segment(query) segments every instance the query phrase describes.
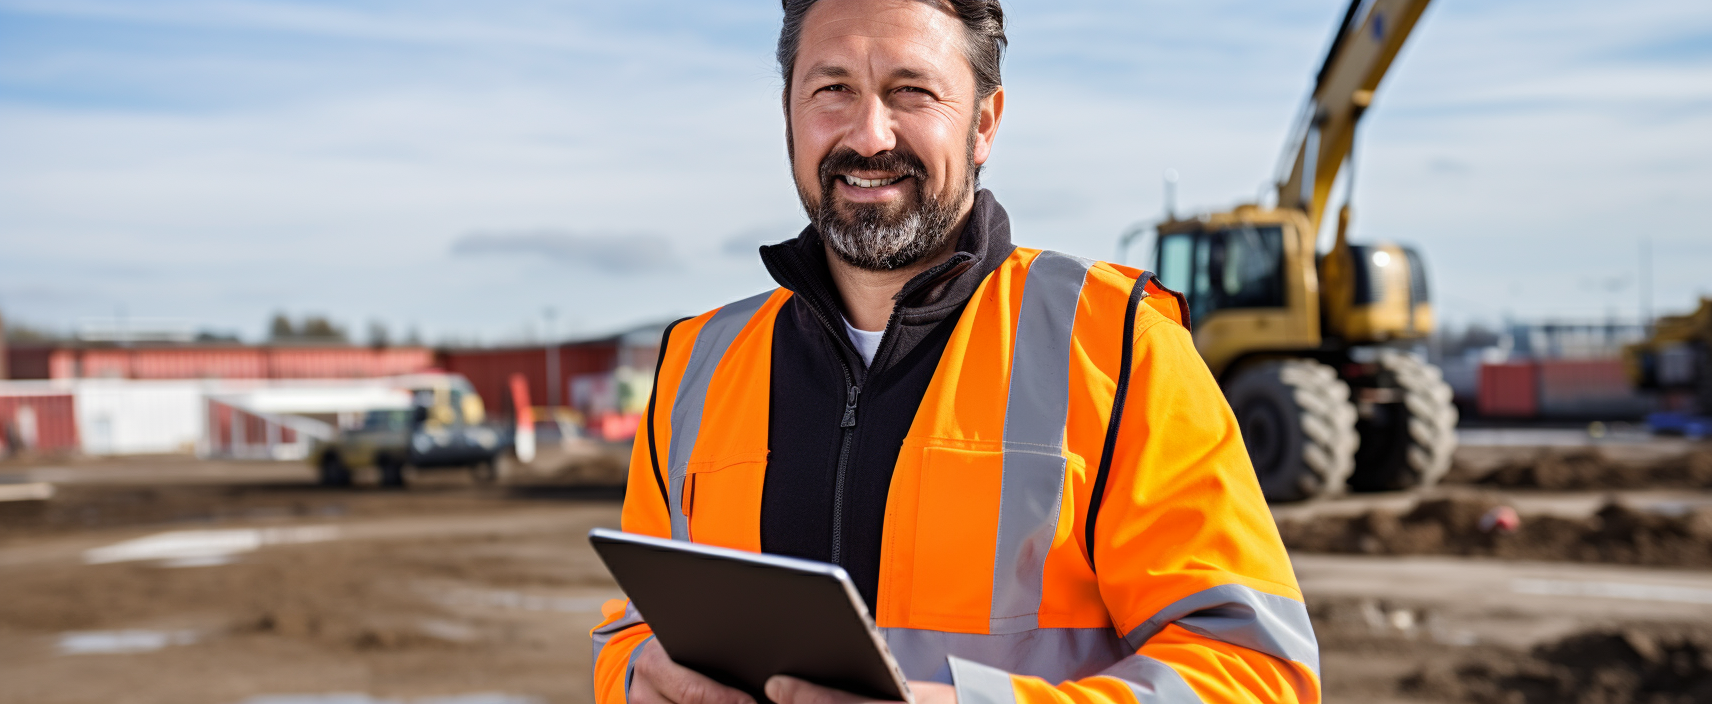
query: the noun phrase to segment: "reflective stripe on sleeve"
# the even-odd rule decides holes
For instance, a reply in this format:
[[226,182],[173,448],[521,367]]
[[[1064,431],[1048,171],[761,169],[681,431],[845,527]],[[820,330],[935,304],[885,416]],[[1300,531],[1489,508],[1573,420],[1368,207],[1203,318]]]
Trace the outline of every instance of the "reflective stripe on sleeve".
[[678,388],[671,419],[672,432],[668,451],[670,495],[669,517],[671,521],[673,539],[688,540],[688,519],[683,513],[682,501],[685,478],[701,423],[702,412],[713,374],[731,343],[774,292],[770,291],[721,307],[698,332]]
[[628,702],[636,662],[642,652],[645,645],[650,641],[654,640],[656,636],[650,635],[641,642],[632,650],[628,662],[624,682],[624,691]]
[[1064,485],[1065,461],[1062,451],[1068,410],[1070,353],[1076,310],[1091,261],[1043,250],[1031,263],[1025,282],[1014,345],[1003,438],[1003,473],[995,555],[989,633],[1020,633],[1037,627],[1045,560],[1056,530]]
[[1121,680],[1129,687],[1141,704],[1164,704],[1197,703],[1203,701],[1180,675],[1170,666],[1156,659],[1142,655],[1131,655],[1098,674]]
[[644,622],[640,614],[631,602],[625,601],[625,613],[618,619],[611,623],[596,629],[592,632],[593,650],[591,660],[591,673],[598,665],[598,659],[605,646],[614,635],[626,629]]
[[1014,634],[959,633],[924,629],[887,627],[881,629],[889,650],[908,679],[949,683],[952,677],[947,665],[948,658],[959,657],[974,660],[1020,675],[1038,677],[1053,683],[1090,676],[1134,653],[1112,628],[1045,628]]
[[1167,625],[1172,623],[1201,636],[1243,647],[1271,656],[1308,665],[1316,677],[1321,673],[1317,642],[1306,607],[1302,602],[1285,597],[1264,593],[1242,585],[1227,584],[1207,589],[1179,600],[1163,609],[1124,637],[1130,647],[1137,650]]
[[952,657],[949,661],[950,670],[957,695],[957,704],[1016,704],[1015,691],[1010,678],[1010,674],[1003,670],[960,658]]

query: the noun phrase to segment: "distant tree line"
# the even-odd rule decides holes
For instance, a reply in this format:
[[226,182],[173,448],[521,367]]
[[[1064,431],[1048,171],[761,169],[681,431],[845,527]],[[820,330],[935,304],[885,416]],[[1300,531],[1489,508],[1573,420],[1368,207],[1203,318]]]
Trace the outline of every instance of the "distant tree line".
[[325,316],[313,314],[304,316],[300,322],[294,323],[284,312],[275,314],[270,321],[268,339],[272,342],[300,342],[345,343],[349,342],[346,330],[341,326],[335,324]]
[[[278,312],[271,318],[268,328],[268,341],[278,343],[301,343],[348,344],[353,342],[352,337],[344,326],[334,322],[324,315],[308,314],[295,323],[286,313]],[[418,346],[422,344],[419,332],[413,326],[401,340],[395,340],[388,326],[380,320],[371,320],[367,326],[365,342],[370,346],[381,348],[399,344],[407,346]]]

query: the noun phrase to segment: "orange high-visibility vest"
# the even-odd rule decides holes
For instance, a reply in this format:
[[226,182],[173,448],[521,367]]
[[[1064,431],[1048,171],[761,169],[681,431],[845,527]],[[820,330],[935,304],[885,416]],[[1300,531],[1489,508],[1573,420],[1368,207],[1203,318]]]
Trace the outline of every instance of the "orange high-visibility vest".
[[[976,290],[951,335],[898,456],[887,498],[875,619],[908,678],[953,682],[962,704],[1319,701],[1318,648],[1287,556],[1259,489],[1233,415],[1181,323],[1186,313],[1178,299],[1137,269],[1019,247]],[[667,332],[650,420],[636,440],[621,525],[627,531],[759,552],[762,495],[768,455],[769,384],[774,317],[791,292],[781,288],[687,320]],[[633,658],[651,634],[633,607],[615,599],[594,631],[594,685],[599,704],[624,703]]]

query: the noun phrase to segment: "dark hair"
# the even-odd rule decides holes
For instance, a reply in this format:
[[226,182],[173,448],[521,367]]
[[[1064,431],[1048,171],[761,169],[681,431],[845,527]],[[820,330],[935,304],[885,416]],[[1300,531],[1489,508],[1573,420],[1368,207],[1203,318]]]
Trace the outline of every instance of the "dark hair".
[[[999,0],[919,0],[949,10],[959,18],[965,28],[966,44],[965,53],[975,77],[977,97],[985,98],[993,94],[1001,84],[1001,64],[1007,41],[1004,30],[1004,14]],[[784,90],[788,95],[801,35],[803,18],[818,0],[782,0],[784,15],[776,55],[784,82]]]

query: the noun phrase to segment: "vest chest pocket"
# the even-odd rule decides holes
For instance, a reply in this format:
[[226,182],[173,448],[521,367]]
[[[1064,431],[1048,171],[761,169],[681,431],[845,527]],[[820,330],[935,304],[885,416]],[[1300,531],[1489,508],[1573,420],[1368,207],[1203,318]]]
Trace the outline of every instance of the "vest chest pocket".
[[759,520],[766,465],[766,451],[731,456],[718,461],[689,463],[684,488],[683,511],[688,520],[690,539],[694,542],[757,552],[760,548]]
[[923,449],[919,474],[909,620],[961,632],[1000,633],[1034,629],[1041,601],[1042,577],[1046,555],[1054,544],[1067,465],[1064,457],[1056,452],[1024,450],[978,450],[930,446]]

